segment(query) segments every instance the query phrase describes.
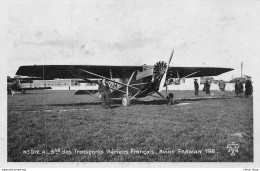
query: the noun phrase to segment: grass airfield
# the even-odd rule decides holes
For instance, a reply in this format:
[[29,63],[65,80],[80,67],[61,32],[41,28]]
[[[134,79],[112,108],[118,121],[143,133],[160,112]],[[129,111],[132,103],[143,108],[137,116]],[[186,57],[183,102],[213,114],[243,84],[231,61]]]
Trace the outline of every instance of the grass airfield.
[[[186,100],[179,100],[178,104],[167,106],[163,100],[159,100],[154,97],[149,97],[145,98],[140,101],[133,101],[132,105],[128,107],[123,107],[120,101],[112,101],[112,109],[102,109],[100,100],[86,95],[74,95],[74,91],[38,90],[12,96],[8,95],[8,116],[7,121],[8,125],[8,161],[11,162],[253,162],[253,98],[236,98],[234,92],[226,92],[225,98],[221,99],[187,100],[190,98],[194,98],[194,91],[172,91],[176,98],[181,98]],[[226,146],[233,142],[239,145],[238,151],[234,153],[233,157]],[[220,97],[220,91],[211,91],[214,93],[213,97]],[[201,97],[207,96],[204,93],[200,92]]]

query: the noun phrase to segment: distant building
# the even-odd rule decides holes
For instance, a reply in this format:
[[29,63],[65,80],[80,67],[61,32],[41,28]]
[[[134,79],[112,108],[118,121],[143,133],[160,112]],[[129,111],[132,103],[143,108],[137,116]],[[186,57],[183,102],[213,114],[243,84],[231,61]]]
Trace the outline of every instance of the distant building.
[[[23,83],[24,87],[29,88],[34,88],[51,87],[52,89],[53,90],[87,90],[85,89],[92,90],[96,90],[98,89],[98,85],[94,83],[90,83],[82,82],[85,80],[79,79],[56,79],[52,80],[33,80],[33,82],[31,83]],[[96,81],[101,79],[91,79],[89,80]]]

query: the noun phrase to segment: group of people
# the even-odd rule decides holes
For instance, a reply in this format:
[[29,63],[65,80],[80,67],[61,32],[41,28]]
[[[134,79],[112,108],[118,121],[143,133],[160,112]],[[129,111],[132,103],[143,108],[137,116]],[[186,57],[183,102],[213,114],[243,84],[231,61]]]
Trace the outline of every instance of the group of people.
[[[207,93],[205,94],[210,94],[210,85],[208,81],[206,81],[203,88],[203,92]],[[198,96],[199,92],[199,85],[196,78],[195,80],[194,78],[194,85],[195,91],[195,95]]]
[[[110,108],[109,86],[105,79],[102,79],[101,83],[100,81],[98,90],[101,96],[102,106],[102,107],[107,109]],[[242,97],[243,90],[244,88],[243,83],[239,80],[237,80],[235,84],[235,89],[236,97]],[[250,80],[247,80],[246,84],[245,85],[245,97],[252,95],[253,88]],[[220,90],[223,97],[225,95],[225,91],[226,83],[222,80],[220,80],[218,84]],[[203,90],[206,94],[210,94],[210,84],[207,80],[204,84]],[[198,96],[199,94],[199,85],[196,78],[194,81],[195,95]],[[171,94],[167,96],[167,97],[169,104],[170,104],[174,103],[173,99],[173,94]]]
[[[235,89],[236,97],[242,97],[242,95],[244,87],[242,81],[238,80],[236,80],[235,85]],[[251,96],[253,91],[253,87],[250,80],[247,80],[245,84],[245,97]]]
[[[238,78],[235,83],[235,90],[236,96],[234,97],[242,97],[242,95],[244,87],[242,81],[241,82]],[[247,80],[245,84],[245,97],[251,96],[253,91],[253,89],[252,84],[250,80]],[[225,95],[225,91],[226,83],[222,80],[220,80],[218,84],[220,90],[223,97]],[[203,92],[206,92],[206,94],[210,94],[210,85],[208,81],[207,81],[204,83]],[[198,96],[199,90],[199,85],[197,81],[197,79],[194,79],[195,96]]]

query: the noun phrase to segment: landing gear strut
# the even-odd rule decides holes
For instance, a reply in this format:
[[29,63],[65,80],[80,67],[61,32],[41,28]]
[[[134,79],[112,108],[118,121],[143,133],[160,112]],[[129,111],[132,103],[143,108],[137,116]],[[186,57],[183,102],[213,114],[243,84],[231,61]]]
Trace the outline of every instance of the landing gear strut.
[[129,96],[125,94],[125,95],[122,96],[122,102],[123,106],[129,106],[130,104],[130,100]]

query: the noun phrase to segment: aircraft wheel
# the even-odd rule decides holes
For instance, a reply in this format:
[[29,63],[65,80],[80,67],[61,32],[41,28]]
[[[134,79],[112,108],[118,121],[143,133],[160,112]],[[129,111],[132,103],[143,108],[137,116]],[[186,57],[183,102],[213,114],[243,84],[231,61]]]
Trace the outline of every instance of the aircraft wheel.
[[127,97],[126,93],[124,96],[123,94],[122,101],[123,106],[129,106],[130,104],[130,99],[128,95]]

